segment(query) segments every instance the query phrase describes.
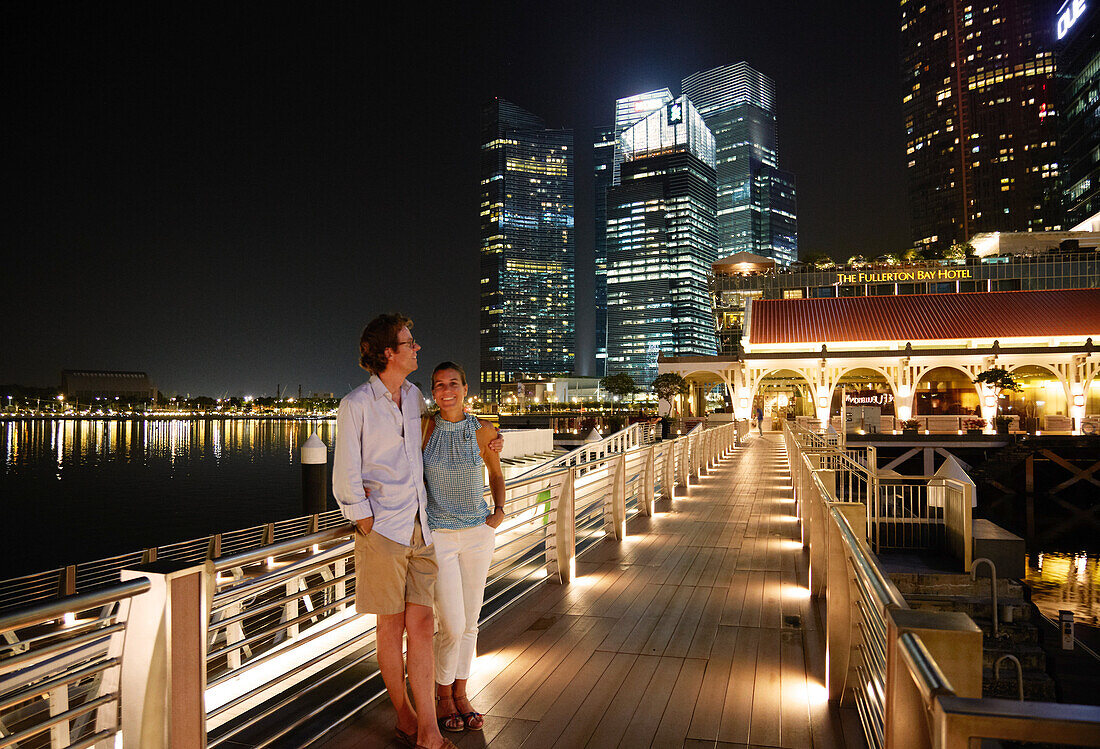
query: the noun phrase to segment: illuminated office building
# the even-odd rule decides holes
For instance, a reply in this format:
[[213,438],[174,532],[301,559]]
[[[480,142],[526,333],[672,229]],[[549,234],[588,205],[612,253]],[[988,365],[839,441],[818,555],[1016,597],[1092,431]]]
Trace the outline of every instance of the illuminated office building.
[[783,266],[797,260],[797,233],[795,180],[793,174],[780,170],[776,126],[774,81],[744,63],[740,63],[695,73],[682,81],[683,94],[695,105],[716,138],[717,212],[719,247],[723,254],[747,252],[774,259]]
[[613,177],[615,146],[616,141],[614,128],[598,128],[595,134],[593,155],[595,200],[594,204],[595,322],[596,376],[604,376],[607,351],[606,337],[607,331],[607,303],[606,286],[607,264],[606,235],[606,194],[611,185]]
[[573,131],[547,128],[543,120],[513,103],[497,98],[483,109],[481,144],[481,215],[480,340],[481,391],[486,402],[496,403],[502,385],[530,375],[571,373],[574,366],[574,218]]
[[715,148],[714,137],[697,110],[685,97],[666,103],[618,135],[618,143],[624,159],[620,172],[620,183],[607,190],[607,373],[627,372],[643,387],[656,377],[658,356],[711,355],[715,353],[715,331],[707,282],[711,264],[717,259]]
[[1061,122],[1061,155],[1060,167],[1063,183],[1063,205],[1066,227],[1075,227],[1100,211],[1100,160],[1096,156],[1100,151],[1100,16],[1100,10],[1081,0],[1066,0],[1059,10],[1055,24],[1058,47],[1057,61],[1061,92],[1060,118]]
[[983,5],[954,0],[901,0],[902,100],[914,245],[943,249],[955,241],[964,242],[981,231],[1043,231],[1067,228],[1061,216],[1054,46],[1056,6],[1051,0],[1003,0]]
[[668,88],[656,90],[618,99],[615,105],[614,130],[615,143],[613,157],[612,185],[620,185],[621,166],[625,158],[621,145],[617,139],[625,131],[648,116],[655,111],[664,107],[673,101],[673,97]]

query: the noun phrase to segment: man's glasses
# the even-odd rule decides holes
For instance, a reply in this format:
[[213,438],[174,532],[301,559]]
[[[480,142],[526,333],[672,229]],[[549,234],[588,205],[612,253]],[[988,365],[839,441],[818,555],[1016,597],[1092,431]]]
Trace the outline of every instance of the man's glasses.
[[414,338],[409,339],[404,341],[398,341],[398,348],[402,345],[407,345],[411,348],[415,346],[416,342]]

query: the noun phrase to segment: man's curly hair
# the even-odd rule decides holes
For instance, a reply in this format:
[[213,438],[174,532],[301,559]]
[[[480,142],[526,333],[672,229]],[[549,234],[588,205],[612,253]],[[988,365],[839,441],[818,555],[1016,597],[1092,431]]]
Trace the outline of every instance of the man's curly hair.
[[360,366],[376,375],[385,370],[387,363],[385,351],[388,348],[396,352],[398,348],[398,334],[401,329],[406,327],[411,329],[413,325],[412,320],[398,313],[380,315],[367,324],[362,333],[360,345]]

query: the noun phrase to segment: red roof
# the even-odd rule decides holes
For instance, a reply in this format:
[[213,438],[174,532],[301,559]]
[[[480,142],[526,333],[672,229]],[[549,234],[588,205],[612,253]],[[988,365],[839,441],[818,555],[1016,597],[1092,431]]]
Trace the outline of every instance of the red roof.
[[818,343],[849,341],[902,341],[968,339],[1006,339],[1026,337],[1065,337],[1100,336],[1100,289],[987,292],[810,299],[754,300],[751,307],[749,341],[753,344]]

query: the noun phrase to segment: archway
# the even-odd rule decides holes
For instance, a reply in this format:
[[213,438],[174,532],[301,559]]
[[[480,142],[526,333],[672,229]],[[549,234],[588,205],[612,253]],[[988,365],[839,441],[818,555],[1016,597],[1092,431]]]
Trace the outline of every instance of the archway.
[[1023,389],[1018,392],[1007,392],[1002,402],[1005,415],[1019,415],[1022,428],[1031,431],[1040,428],[1045,416],[1069,416],[1069,409],[1064,386],[1056,374],[1045,367],[1031,365],[1015,368],[1010,372]]
[[936,367],[923,374],[915,387],[913,415],[961,415],[981,413],[980,393],[977,386],[966,372],[953,367]]
[[816,418],[816,412],[810,384],[804,375],[794,370],[784,369],[770,371],[760,379],[753,394],[752,403],[752,416],[756,417],[758,408],[764,414],[764,430],[777,428],[782,420],[794,420],[799,417]]

